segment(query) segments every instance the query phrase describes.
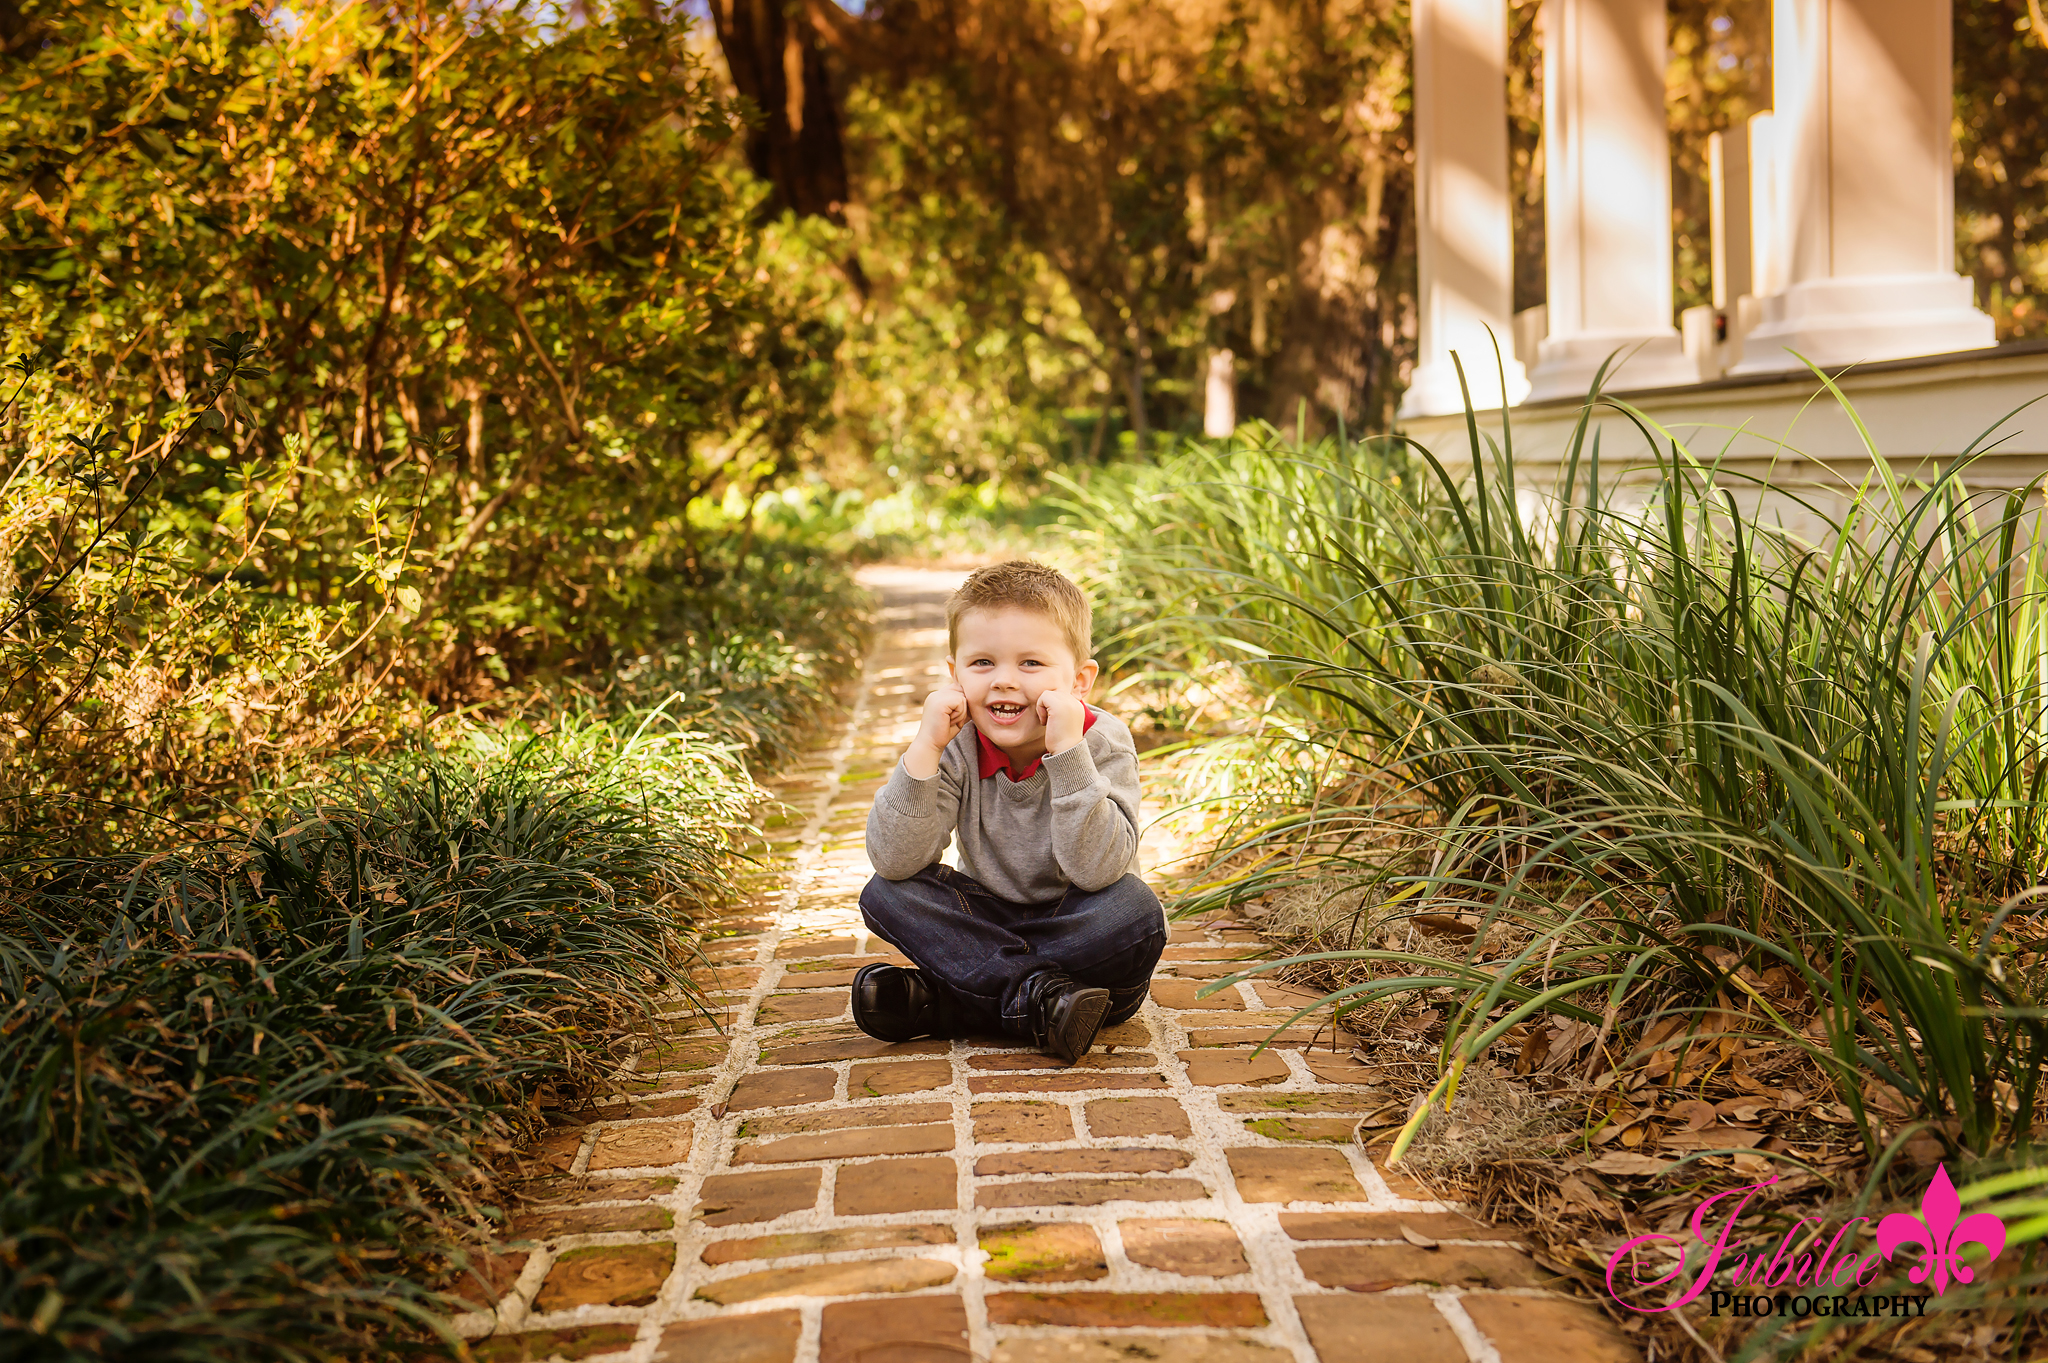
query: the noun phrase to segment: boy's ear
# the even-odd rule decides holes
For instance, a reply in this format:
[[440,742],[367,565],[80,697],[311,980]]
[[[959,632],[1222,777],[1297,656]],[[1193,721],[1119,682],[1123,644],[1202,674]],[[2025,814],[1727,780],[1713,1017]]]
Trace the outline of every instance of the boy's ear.
[[1092,690],[1099,673],[1099,666],[1096,660],[1090,659],[1077,670],[1075,685],[1075,694],[1084,700]]

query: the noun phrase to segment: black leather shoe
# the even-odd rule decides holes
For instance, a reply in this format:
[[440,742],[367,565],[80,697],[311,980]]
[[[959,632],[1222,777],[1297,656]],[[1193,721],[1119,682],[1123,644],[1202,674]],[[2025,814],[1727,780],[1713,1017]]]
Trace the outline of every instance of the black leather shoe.
[[1036,1047],[1070,1064],[1088,1053],[1110,1007],[1111,995],[1105,988],[1081,986],[1062,971],[1048,969],[1031,977],[1027,984],[1028,1017]]
[[944,1037],[950,1034],[942,998],[917,969],[873,962],[856,972],[851,988],[853,1018],[862,1031],[877,1039],[893,1043],[934,1036]]

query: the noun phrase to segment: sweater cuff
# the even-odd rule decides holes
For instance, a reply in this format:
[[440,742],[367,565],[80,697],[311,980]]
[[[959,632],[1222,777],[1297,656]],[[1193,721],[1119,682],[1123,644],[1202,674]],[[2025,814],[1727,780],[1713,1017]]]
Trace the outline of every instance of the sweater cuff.
[[1048,776],[1054,799],[1100,788],[1101,782],[1088,744],[1085,740],[1059,754],[1049,754],[1043,758],[1043,766]]
[[939,773],[921,780],[910,775],[900,759],[893,769],[882,792],[882,798],[895,812],[912,817],[931,817],[937,813],[937,796],[940,777]]

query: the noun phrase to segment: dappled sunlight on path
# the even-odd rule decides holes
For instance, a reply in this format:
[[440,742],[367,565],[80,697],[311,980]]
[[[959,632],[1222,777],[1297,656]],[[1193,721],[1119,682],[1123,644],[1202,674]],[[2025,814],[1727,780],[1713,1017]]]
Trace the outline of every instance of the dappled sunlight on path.
[[556,1165],[498,1263],[498,1302],[464,1322],[482,1359],[618,1358],[640,1363],[942,1363],[1095,1363],[1171,1357],[1181,1363],[1337,1363],[1388,1356],[1406,1363],[1620,1363],[1636,1354],[1592,1306],[1549,1291],[1553,1277],[1503,1232],[1434,1202],[1351,1138],[1360,1121],[1386,1106],[1370,1068],[1304,1023],[1253,1051],[1299,1004],[1287,986],[1242,983],[1200,1000],[1196,991],[1265,947],[1251,930],[1222,917],[1176,926],[1148,1005],[1071,1068],[999,1038],[884,1045],[861,1034],[847,1017],[848,985],[860,963],[902,959],[863,929],[856,898],[869,873],[861,842],[868,805],[915,728],[924,695],[943,672],[944,602],[959,574],[885,567],[863,575],[882,600],[881,628],[848,723],[775,786],[793,813],[770,832],[776,854],[758,900],[708,945],[723,1033],[683,1018],[620,1079],[621,1094],[549,1136],[542,1153]]

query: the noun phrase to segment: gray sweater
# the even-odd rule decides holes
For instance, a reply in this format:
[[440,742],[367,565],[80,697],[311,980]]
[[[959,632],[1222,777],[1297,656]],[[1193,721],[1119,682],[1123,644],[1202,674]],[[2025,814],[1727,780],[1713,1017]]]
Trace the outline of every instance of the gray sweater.
[[1018,783],[1004,771],[982,780],[976,729],[968,723],[942,752],[939,772],[924,781],[911,777],[899,761],[872,806],[866,829],[866,852],[877,873],[888,880],[905,880],[940,858],[955,835],[959,840],[959,868],[999,898],[1024,905],[1056,901],[1072,886],[1092,892],[1138,871],[1139,778],[1136,749],[1126,724],[1096,710],[1082,743],[1046,758],[1030,777]]

